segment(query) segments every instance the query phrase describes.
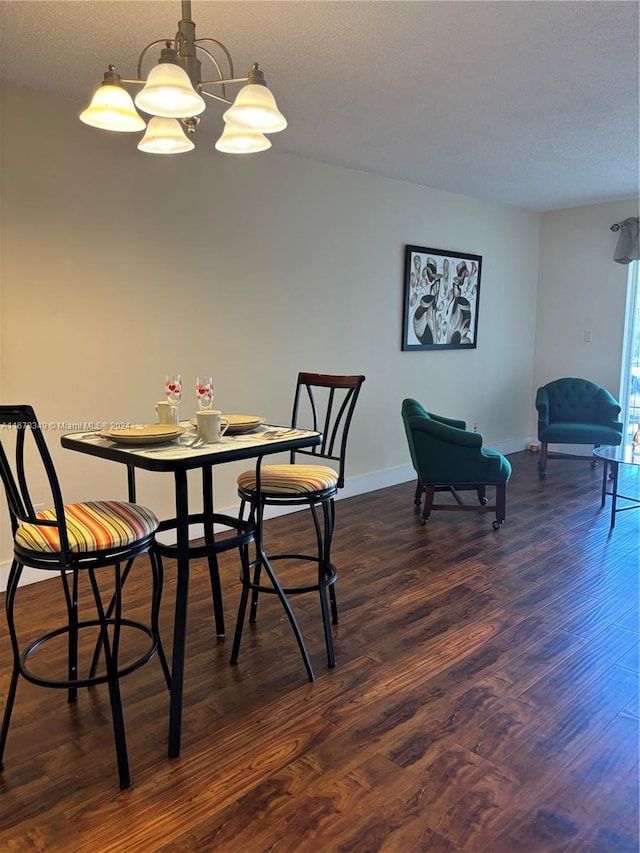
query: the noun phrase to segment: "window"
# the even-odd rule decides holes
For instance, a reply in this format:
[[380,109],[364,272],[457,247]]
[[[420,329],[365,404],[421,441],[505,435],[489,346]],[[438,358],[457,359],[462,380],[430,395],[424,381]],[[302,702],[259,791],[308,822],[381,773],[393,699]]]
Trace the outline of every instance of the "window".
[[623,360],[621,376],[622,400],[622,415],[624,426],[624,441],[629,442],[640,427],[640,262],[634,261],[629,266],[625,337],[623,352]]

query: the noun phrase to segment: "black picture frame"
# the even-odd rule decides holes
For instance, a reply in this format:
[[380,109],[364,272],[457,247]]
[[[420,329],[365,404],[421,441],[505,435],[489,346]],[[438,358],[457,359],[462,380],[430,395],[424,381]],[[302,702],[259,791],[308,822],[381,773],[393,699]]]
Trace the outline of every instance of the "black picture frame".
[[482,259],[481,255],[410,245],[405,246],[405,275],[402,350],[474,349],[477,345],[477,339]]

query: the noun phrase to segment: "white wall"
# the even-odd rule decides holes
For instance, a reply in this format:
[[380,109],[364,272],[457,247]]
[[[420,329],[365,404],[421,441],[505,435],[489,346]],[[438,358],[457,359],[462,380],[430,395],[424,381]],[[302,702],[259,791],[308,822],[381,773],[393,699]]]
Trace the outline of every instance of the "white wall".
[[[564,376],[587,378],[607,388],[616,398],[620,400],[620,379],[628,272],[628,267],[614,262],[613,256],[619,235],[610,231],[610,226],[630,216],[638,216],[638,199],[544,213],[542,217],[540,271],[533,378],[535,387]],[[585,332],[591,332],[591,342],[585,342]],[[532,425],[535,425],[535,409],[532,409]]]
[[[431,409],[477,423],[488,444],[508,450],[522,448],[531,431],[532,377],[538,273],[540,215],[284,155],[275,150],[242,160],[213,152],[213,141],[200,136],[194,153],[166,159],[137,152],[137,136],[104,133],[79,123],[76,105],[9,87],[2,94],[2,142],[0,384],[2,402],[32,402],[42,421],[152,421],[154,402],[162,396],[164,373],[181,370],[188,389],[199,372],[212,371],[217,383],[216,403],[225,411],[257,413],[277,422],[287,422],[297,370],[362,373],[367,377],[354,423],[348,473],[350,489],[370,488],[411,477],[399,411],[403,396],[415,396]],[[483,255],[477,350],[401,353],[403,261],[405,243]],[[67,500],[125,496],[125,476],[118,466],[61,450],[58,429],[48,435]],[[173,509],[170,477],[144,474],[139,497],[165,515]],[[216,473],[216,500],[221,509],[236,505],[235,468],[223,465]],[[11,551],[5,526],[0,561]],[[188,390],[182,415],[192,414]]]

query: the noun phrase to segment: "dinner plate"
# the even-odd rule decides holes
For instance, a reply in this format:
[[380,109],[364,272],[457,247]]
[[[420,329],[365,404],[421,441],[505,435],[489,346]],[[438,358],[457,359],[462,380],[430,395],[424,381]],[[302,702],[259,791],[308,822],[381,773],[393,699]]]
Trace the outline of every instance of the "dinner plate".
[[[229,422],[229,427],[225,434],[240,434],[249,432],[255,429],[264,423],[266,418],[253,415],[228,415],[224,414],[220,417],[228,418]],[[192,418],[190,423],[197,427],[197,418]]]
[[135,425],[128,428],[103,430],[98,434],[102,437],[121,444],[134,445],[143,445],[167,443],[177,438],[185,432],[185,428],[179,426],[159,424],[148,424],[146,425]]

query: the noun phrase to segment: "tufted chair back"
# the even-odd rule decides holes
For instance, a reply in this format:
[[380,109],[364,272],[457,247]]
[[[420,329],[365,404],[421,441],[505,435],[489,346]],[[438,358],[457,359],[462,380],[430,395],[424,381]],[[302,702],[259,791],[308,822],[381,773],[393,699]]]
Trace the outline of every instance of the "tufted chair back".
[[560,421],[564,422],[599,423],[601,416],[601,388],[589,380],[574,378],[562,378],[546,385],[549,402],[549,422]]

